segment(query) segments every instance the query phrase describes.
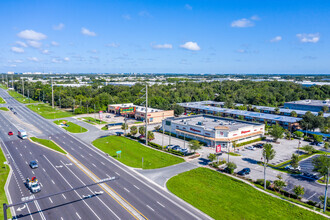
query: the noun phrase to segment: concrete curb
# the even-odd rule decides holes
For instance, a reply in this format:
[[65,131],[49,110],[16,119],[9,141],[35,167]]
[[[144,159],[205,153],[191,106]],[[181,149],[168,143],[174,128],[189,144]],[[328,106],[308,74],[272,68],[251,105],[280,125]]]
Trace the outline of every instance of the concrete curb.
[[65,154],[64,154],[60,152],[50,148],[46,146],[34,141],[29,138],[28,139],[29,141],[35,144],[47,149],[59,154],[60,154],[65,156],[69,153],[66,151],[55,142],[56,141],[50,140],[51,141],[55,144],[65,152],[67,153]]

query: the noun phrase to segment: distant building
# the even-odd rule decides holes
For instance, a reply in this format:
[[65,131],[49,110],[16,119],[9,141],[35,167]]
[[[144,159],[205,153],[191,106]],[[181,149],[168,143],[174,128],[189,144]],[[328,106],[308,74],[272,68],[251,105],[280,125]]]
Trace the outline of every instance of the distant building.
[[221,144],[221,148],[225,151],[232,150],[232,142],[240,143],[256,139],[261,137],[264,135],[265,125],[259,123],[243,121],[238,120],[219,117],[208,115],[194,115],[196,116],[182,117],[178,118],[172,117],[167,119],[163,121],[163,127],[167,133],[169,132],[185,138],[194,139],[206,143],[209,147],[214,147]]
[[296,101],[288,102],[284,103],[284,107],[286,108],[300,110],[308,111],[312,111],[317,112],[322,111],[323,106],[327,106],[329,112],[330,104],[330,100],[299,100],[301,101]]

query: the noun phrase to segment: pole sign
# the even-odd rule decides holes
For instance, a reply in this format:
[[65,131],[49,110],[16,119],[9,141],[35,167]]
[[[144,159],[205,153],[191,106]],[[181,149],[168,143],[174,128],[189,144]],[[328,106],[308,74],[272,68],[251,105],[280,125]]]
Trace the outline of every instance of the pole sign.
[[220,144],[216,146],[216,153],[222,152],[221,151],[221,145]]
[[121,154],[121,151],[116,151],[116,154]]

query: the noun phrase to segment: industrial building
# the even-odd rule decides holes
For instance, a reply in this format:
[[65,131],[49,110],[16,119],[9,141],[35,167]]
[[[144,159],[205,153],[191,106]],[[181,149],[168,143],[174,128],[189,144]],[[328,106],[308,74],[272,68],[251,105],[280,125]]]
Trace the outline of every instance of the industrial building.
[[222,150],[227,151],[233,151],[232,142],[240,143],[259,138],[263,136],[265,129],[265,125],[259,123],[243,121],[238,120],[219,117],[208,115],[194,115],[194,116],[175,118],[176,117],[171,117],[164,120],[162,125],[166,132],[171,132],[169,133],[175,134],[184,138],[194,139],[207,144],[208,146],[213,147],[220,145]]
[[323,107],[325,106],[328,107],[327,113],[328,111],[329,113],[330,105],[330,100],[299,100],[301,101],[296,101],[288,102],[284,103],[284,107],[286,108],[300,110],[307,111],[311,111],[318,112],[323,111]]
[[[145,119],[146,110],[144,106],[139,106],[132,103],[126,103],[124,104],[114,104],[108,105],[108,112],[113,113],[119,115],[130,117],[135,119],[138,120],[144,121]],[[174,115],[174,111],[172,110],[162,110],[148,107],[148,123],[159,123],[164,119],[175,116]]]

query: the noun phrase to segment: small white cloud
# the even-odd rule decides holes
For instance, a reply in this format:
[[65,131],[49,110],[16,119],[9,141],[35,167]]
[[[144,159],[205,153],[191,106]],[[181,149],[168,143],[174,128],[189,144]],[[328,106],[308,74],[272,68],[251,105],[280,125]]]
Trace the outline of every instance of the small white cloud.
[[70,58],[69,57],[65,57],[64,60],[64,61],[68,61],[66,62],[70,61]]
[[27,44],[24,42],[20,41],[16,41],[16,44],[22,47],[27,47]]
[[246,53],[247,51],[243,49],[239,49],[237,50],[236,51],[236,52],[241,53]]
[[24,49],[19,47],[11,47],[11,51],[17,53],[24,53]]
[[39,62],[39,59],[36,57],[28,57],[27,59],[31,61],[38,62]]
[[271,42],[278,42],[282,40],[282,37],[281,36],[278,36],[274,37],[274,38],[269,41]]
[[145,11],[140,11],[138,14],[139,16],[144,17],[152,17],[149,12]]
[[190,10],[192,10],[192,6],[188,4],[185,4],[185,9]]
[[42,45],[42,43],[38,41],[29,40],[28,42],[27,42],[29,46],[36,48],[40,48]]
[[251,20],[244,18],[242,19],[241,19],[234,21],[231,23],[231,27],[236,27],[240,28],[253,27],[254,25],[254,24]]
[[96,36],[96,33],[91,31],[86,28],[83,27],[81,30],[81,32],[83,35],[92,36]]
[[54,41],[52,41],[51,44],[53,46],[59,46],[59,43]]
[[50,61],[53,63],[61,63],[62,61],[60,59],[54,58]]
[[131,16],[129,14],[125,14],[121,16],[123,17],[122,18],[126,20],[131,20]]
[[116,48],[120,46],[120,44],[116,43],[110,43],[105,45],[108,47],[112,47]]
[[88,51],[90,53],[95,53],[95,54],[99,52],[95,49],[93,49]]
[[12,61],[15,63],[23,63],[23,60],[17,59]]
[[155,45],[153,45],[151,46],[155,49],[172,49],[172,44],[159,44]]
[[57,25],[54,25],[53,28],[55,30],[61,30],[66,26],[62,23],[61,23]]
[[95,60],[99,60],[99,57],[97,56],[90,56],[90,58]]
[[33,30],[24,30],[17,34],[18,37],[28,40],[32,40],[37,41],[46,39],[48,37],[44,34],[40,33]]
[[50,53],[49,50],[45,49],[40,52],[44,54],[49,54]]
[[317,43],[320,39],[320,34],[318,33],[312,34],[308,34],[304,33],[302,34],[298,34],[296,35],[300,41],[300,42],[305,43]]
[[253,20],[256,20],[254,21],[260,20],[260,17],[257,15],[252,16],[250,19]]
[[18,65],[14,64],[10,64],[9,67],[16,67]]
[[195,51],[199,51],[200,49],[200,48],[196,42],[187,42],[184,44],[179,46],[182,48],[189,50]]

